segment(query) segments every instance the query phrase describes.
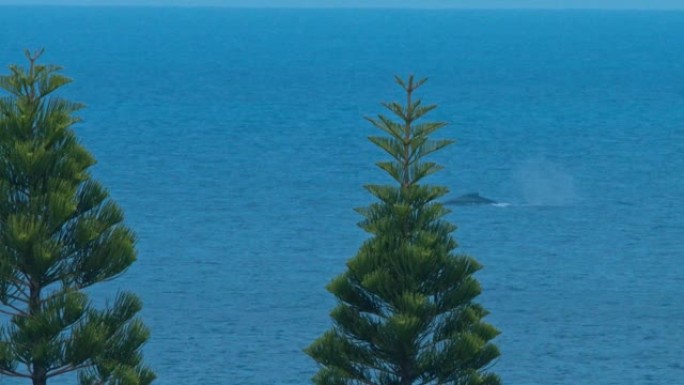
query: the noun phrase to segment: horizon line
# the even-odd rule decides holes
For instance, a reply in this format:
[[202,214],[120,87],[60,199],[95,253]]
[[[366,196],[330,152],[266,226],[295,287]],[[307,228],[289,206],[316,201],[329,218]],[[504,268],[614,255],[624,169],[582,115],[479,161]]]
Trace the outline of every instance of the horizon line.
[[684,4],[679,7],[656,6],[652,7],[633,7],[567,6],[498,6],[464,5],[425,6],[417,5],[402,6],[384,5],[362,5],[358,4],[344,5],[298,5],[294,4],[286,5],[278,5],[228,4],[224,5],[214,4],[150,4],[122,3],[86,4],[81,3],[61,4],[23,3],[6,3],[0,2],[0,7],[23,7],[27,8],[34,7],[77,8],[203,8],[248,9],[329,9],[360,10],[364,9],[385,10],[468,10],[511,11],[515,10],[528,11],[537,11],[541,10],[550,11],[678,11],[684,11]]

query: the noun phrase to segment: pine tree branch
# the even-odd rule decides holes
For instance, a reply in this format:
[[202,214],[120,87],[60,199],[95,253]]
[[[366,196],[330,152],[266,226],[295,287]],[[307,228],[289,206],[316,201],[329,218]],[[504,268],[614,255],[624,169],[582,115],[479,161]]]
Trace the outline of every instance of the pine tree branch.
[[[10,301],[0,301],[0,303],[4,304],[9,306],[10,302],[14,302],[27,303],[28,301],[28,294],[25,293],[25,285],[22,283],[14,280],[10,280],[11,285],[7,288],[8,292],[4,294],[4,298],[12,300]],[[8,290],[12,290],[11,292]]]
[[12,317],[22,315],[20,316],[24,316],[26,315],[25,313],[23,314],[14,313],[1,309],[0,310],[0,314],[6,315]]
[[0,374],[10,376],[22,378],[31,378],[31,375],[29,374],[18,372],[6,369],[0,369]]
[[370,368],[379,372],[385,373],[391,375],[395,374],[393,370],[384,366],[380,366],[373,364],[369,364],[371,365],[366,365]]
[[22,292],[22,294],[24,294],[21,288],[26,286],[24,281],[21,280],[16,278],[5,278],[6,281],[12,284],[16,291]]
[[[16,314],[13,314],[4,310],[0,310],[3,314],[11,315],[14,316],[14,315],[21,316],[28,316],[28,313],[24,310],[23,310],[8,302],[3,301],[2,304],[8,307],[17,312]],[[24,301],[19,301],[22,302]]]
[[92,363],[84,363],[75,366],[70,364],[55,368],[51,370],[50,371],[47,375],[48,379],[49,378],[57,376],[77,370],[79,370],[87,368],[92,366]]

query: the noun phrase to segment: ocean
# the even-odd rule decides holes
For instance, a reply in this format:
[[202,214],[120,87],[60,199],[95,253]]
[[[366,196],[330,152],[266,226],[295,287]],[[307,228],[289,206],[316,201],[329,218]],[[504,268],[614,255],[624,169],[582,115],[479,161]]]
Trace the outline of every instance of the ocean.
[[[344,269],[367,235],[355,225],[361,219],[353,209],[373,202],[363,184],[391,182],[373,163],[387,158],[366,139],[377,132],[362,118],[384,112],[380,102],[403,100],[393,75],[429,77],[420,95],[424,102],[440,105],[430,118],[451,123],[438,136],[458,140],[433,158],[446,168],[428,181],[450,187],[450,198],[472,191],[509,205],[454,208],[448,219],[458,225],[459,251],[473,256],[486,267],[476,275],[484,290],[479,300],[491,313],[486,319],[503,332],[495,341],[503,354],[491,369],[510,385],[679,384],[684,376],[680,347],[684,344],[684,58],[684,12],[231,9],[227,8],[98,8],[0,7],[0,65],[25,64],[22,49],[46,48],[41,62],[59,64],[74,81],[61,95],[88,104],[76,129],[80,139],[99,161],[92,171],[126,212],[126,221],[138,235],[139,259],[124,276],[92,290],[96,304],[121,289],[132,290],[144,300],[143,318],[153,334],[143,352],[158,376],[157,384],[259,385],[308,383],[317,366],[301,351],[329,327],[334,300],[324,286]],[[0,377],[2,385],[27,382]],[[49,384],[68,384],[67,378]]]

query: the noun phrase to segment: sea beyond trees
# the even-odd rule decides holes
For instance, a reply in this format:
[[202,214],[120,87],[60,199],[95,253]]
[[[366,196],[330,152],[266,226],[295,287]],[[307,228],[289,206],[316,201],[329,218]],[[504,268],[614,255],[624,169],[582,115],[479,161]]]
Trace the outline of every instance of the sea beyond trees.
[[97,309],[90,302],[84,290],[98,283],[116,278],[136,260],[135,235],[124,224],[123,212],[109,197],[106,189],[91,177],[89,170],[96,160],[78,141],[71,127],[80,120],[74,114],[84,106],[55,96],[55,92],[71,80],[59,74],[60,67],[36,63],[41,51],[34,54],[26,52],[29,68],[11,65],[9,74],[0,76],[0,191],[0,314],[0,376],[22,377],[34,385],[46,385],[51,378],[77,371],[80,385],[146,385],[153,382],[155,375],[142,361],[141,347],[148,340],[149,332],[137,315],[141,308],[141,301],[132,293],[121,293],[103,309]]
[[451,234],[457,228],[443,218],[449,212],[438,200],[448,192],[446,187],[423,184],[424,178],[440,170],[440,166],[424,159],[429,155],[451,144],[451,140],[434,140],[429,137],[446,124],[441,122],[417,122],[437,106],[423,105],[414,93],[427,79],[417,80],[410,75],[407,80],[395,78],[405,93],[407,104],[389,103],[383,104],[398,120],[381,115],[368,119],[372,125],[383,131],[385,135],[369,137],[370,141],[390,155],[390,160],[377,163],[396,183],[392,185],[369,185],[365,188],[378,200],[370,206],[356,210],[364,217],[359,226],[372,236],[361,245],[356,256],[348,261],[346,271],[331,282],[327,288],[339,301],[331,314],[334,326],[305,350],[321,367],[312,380],[317,385],[416,385],[421,384],[500,385],[499,377],[488,370],[500,353],[492,341],[500,332],[482,320],[489,313],[474,301],[482,289],[473,276],[482,266],[470,256],[454,254],[457,244]]

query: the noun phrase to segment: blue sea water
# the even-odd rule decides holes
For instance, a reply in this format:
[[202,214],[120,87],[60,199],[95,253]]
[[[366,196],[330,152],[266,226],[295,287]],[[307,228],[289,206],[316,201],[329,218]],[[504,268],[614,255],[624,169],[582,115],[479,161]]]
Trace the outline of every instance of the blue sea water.
[[[383,112],[379,102],[402,99],[392,75],[414,74],[430,77],[421,94],[425,102],[441,105],[432,117],[452,123],[440,135],[459,141],[434,158],[446,167],[430,181],[449,186],[452,196],[473,191],[511,205],[455,208],[448,218],[460,227],[455,235],[462,249],[486,266],[477,276],[485,290],[479,300],[492,312],[487,319],[503,332],[496,342],[503,353],[492,369],[513,385],[678,384],[684,377],[680,346],[684,345],[684,210],[684,13],[581,11],[550,12],[532,11],[275,10],[150,8],[0,8],[0,64],[23,63],[22,48],[46,47],[44,62],[60,64],[75,81],[62,95],[89,104],[76,131],[99,161],[93,172],[126,211],[127,221],[138,234],[139,261],[121,278],[93,291],[96,302],[120,289],[132,289],[144,299],[143,317],[153,334],[145,349],[146,360],[158,372],[158,384],[255,385],[306,383],[317,367],[301,350],[330,326],[328,314],[335,302],[323,286],[343,269],[367,235],[357,228],[354,209],[372,201],[361,185],[389,181],[373,164],[386,156],[365,139],[375,133],[363,117]],[[18,381],[0,377],[0,383],[19,385]]]

